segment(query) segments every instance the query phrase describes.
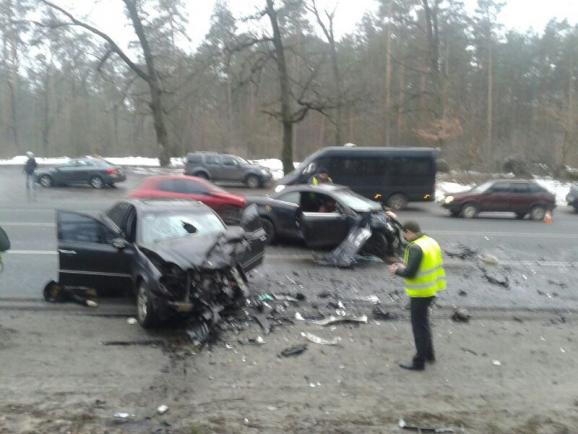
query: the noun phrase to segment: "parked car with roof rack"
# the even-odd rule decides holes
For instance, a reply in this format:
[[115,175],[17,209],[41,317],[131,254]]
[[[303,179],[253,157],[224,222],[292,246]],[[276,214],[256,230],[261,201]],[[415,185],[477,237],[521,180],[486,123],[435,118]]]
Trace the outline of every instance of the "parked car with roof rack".
[[184,174],[198,177],[215,182],[229,182],[242,183],[251,188],[255,188],[264,187],[272,181],[272,174],[269,169],[249,162],[241,157],[234,155],[211,152],[195,152],[187,154],[186,159]]

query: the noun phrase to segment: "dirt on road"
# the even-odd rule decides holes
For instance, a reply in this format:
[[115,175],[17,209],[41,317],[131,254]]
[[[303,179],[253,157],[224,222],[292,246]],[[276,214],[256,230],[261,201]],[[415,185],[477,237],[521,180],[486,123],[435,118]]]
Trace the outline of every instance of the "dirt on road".
[[[577,314],[559,314],[552,312],[472,310],[470,323],[453,323],[450,308],[438,308],[433,311],[434,337],[438,360],[423,372],[406,372],[397,367],[398,362],[408,361],[414,352],[406,309],[388,305],[394,320],[373,320],[371,306],[366,306],[369,323],[322,326],[304,320],[276,328],[267,336],[257,323],[248,322],[240,332],[226,331],[215,344],[199,351],[188,343],[181,331],[165,330],[154,335],[143,331],[138,325],[129,325],[125,315],[75,308],[56,310],[3,307],[0,313],[0,433],[407,433],[398,426],[401,417],[409,425],[434,428],[450,428],[459,433],[578,433],[578,356]],[[302,331],[327,339],[340,338],[337,345],[320,345],[305,340]],[[288,357],[279,356],[285,348],[307,343],[304,353]],[[169,410],[162,415],[156,410],[164,404]]]

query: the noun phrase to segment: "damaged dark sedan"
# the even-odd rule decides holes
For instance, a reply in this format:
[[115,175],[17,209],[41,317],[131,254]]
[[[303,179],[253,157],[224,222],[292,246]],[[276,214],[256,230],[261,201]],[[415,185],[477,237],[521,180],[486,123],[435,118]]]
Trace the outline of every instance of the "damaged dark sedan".
[[399,230],[399,224],[392,214],[387,214],[379,203],[370,200],[355,193],[346,187],[332,184],[322,184],[317,186],[301,185],[289,187],[267,198],[248,198],[247,201],[258,205],[258,210],[269,243],[285,240],[301,240],[311,249],[326,249],[340,246],[349,240],[357,245],[346,248],[359,251],[363,254],[376,256],[384,259],[398,255],[401,250],[401,236]]
[[240,227],[227,227],[215,212],[200,202],[128,200],[116,204],[98,218],[70,211],[57,211],[58,250],[59,256],[59,285],[63,287],[88,288],[109,292],[131,293],[136,295],[138,321],[144,328],[150,328],[175,315],[192,316],[208,323],[217,321],[221,311],[237,304],[246,294],[246,272],[263,262],[265,236],[255,207],[248,207],[243,214]]

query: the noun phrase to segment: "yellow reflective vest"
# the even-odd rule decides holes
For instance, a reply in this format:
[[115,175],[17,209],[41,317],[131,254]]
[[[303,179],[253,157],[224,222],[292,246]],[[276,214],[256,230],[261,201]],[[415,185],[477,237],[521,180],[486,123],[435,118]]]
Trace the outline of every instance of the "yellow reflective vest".
[[[311,178],[310,183],[311,185],[316,186],[322,183],[317,177],[316,175]],[[331,184],[333,183],[332,179],[329,177],[327,182],[325,183]]]
[[417,274],[412,278],[404,278],[405,293],[410,297],[415,298],[434,297],[438,291],[443,291],[446,287],[446,282],[441,249],[438,243],[433,239],[424,235],[408,244],[404,253],[404,258],[406,265],[409,257],[409,247],[414,244],[420,247],[423,253],[419,268]]

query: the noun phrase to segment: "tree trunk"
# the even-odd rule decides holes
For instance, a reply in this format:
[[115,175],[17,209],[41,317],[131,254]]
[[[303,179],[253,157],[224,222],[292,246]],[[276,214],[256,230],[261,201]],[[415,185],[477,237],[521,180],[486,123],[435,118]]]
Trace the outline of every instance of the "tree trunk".
[[282,148],[281,157],[285,175],[293,170],[293,123],[290,96],[290,87],[289,78],[283,43],[279,26],[277,12],[274,6],[274,0],[267,0],[267,8],[266,12],[270,20],[273,32],[273,43],[275,51],[275,56],[278,72],[278,76],[281,104],[281,111],[280,115],[283,129]]
[[492,44],[489,40],[489,45],[488,74],[487,81],[487,145],[491,156],[494,152],[493,141],[493,55]]
[[[391,85],[392,67],[391,44],[391,24],[388,23],[386,33],[386,60],[385,83],[385,88],[384,92],[385,94],[384,109],[385,113],[384,120],[384,126],[385,146],[389,147],[391,144],[391,132],[390,134],[391,127],[390,116],[391,102],[390,104],[391,96]],[[388,15],[391,16],[392,12],[392,3],[390,3],[390,9]]]

